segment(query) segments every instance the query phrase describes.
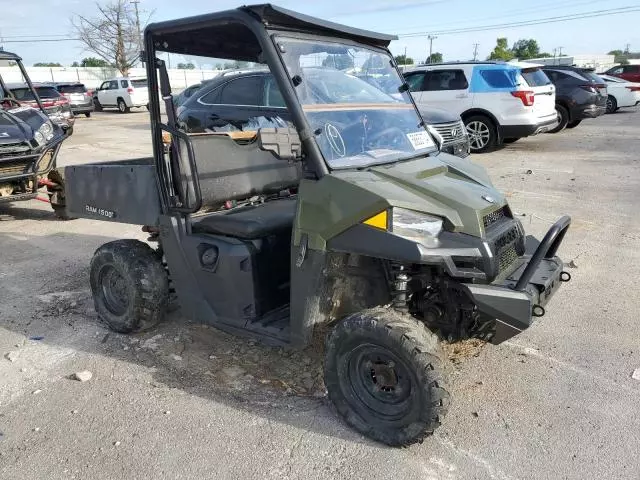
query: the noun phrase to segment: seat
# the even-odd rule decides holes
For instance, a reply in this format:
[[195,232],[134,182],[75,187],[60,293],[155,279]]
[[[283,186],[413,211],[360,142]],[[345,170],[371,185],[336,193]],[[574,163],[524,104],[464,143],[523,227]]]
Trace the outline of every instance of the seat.
[[281,233],[292,228],[296,209],[296,198],[291,198],[270,201],[260,205],[244,207],[223,212],[212,214],[193,221],[192,228],[193,232],[221,235],[248,240],[259,239],[277,233]]

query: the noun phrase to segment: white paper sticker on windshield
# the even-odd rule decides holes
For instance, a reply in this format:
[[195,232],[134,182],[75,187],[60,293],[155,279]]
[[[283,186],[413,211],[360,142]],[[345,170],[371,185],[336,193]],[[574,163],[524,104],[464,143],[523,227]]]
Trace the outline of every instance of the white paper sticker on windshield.
[[416,132],[408,133],[407,136],[408,139],[416,151],[422,149],[435,145],[430,135],[425,131]]

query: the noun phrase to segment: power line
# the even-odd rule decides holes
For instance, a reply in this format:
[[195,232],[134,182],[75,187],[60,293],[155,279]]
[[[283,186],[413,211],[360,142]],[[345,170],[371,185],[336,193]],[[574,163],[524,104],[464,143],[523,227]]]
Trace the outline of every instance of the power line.
[[462,33],[468,33],[498,29],[537,25],[551,23],[555,23],[574,20],[614,15],[624,13],[630,13],[640,11],[640,7],[636,6],[630,6],[614,9],[599,10],[564,16],[549,17],[539,19],[508,23],[497,24],[481,26],[447,30],[428,32],[417,32],[399,35],[400,38],[418,37],[422,37],[434,34],[442,35]]
[[[436,24],[426,25],[422,25],[419,27],[412,27],[395,29],[394,33],[402,35],[402,31],[410,30],[417,28],[427,28],[433,26],[442,27],[446,27],[464,24],[474,23],[478,21],[489,21],[517,16],[527,13],[553,10],[564,9],[597,3],[601,3],[601,0],[589,0],[587,1],[561,3],[563,2],[555,2],[542,4],[537,4],[533,7],[529,7],[521,9],[506,11],[501,12],[499,16],[493,15],[482,17],[470,17],[465,20],[460,20],[452,22],[439,22]],[[569,15],[573,14],[565,14]]]

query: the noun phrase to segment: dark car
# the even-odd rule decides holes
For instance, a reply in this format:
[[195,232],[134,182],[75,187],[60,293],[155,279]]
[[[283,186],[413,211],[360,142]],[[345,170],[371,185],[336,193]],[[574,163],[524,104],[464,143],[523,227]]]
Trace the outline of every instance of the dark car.
[[[33,108],[18,101],[4,82],[0,72],[0,203],[31,199],[36,197],[41,186],[46,185],[56,189],[50,192],[50,200],[55,211],[57,207],[57,201],[62,191],[53,181],[52,177],[56,164],[57,155],[65,136],[61,128],[50,120],[37,102]],[[29,78],[20,57],[10,52],[0,51],[0,61],[11,61],[16,63],[25,78]],[[44,98],[41,103],[45,103]]]
[[79,114],[83,114],[89,118],[94,110],[94,105],[92,96],[88,91],[85,85],[81,83],[73,83],[56,83],[55,86],[60,93],[69,100],[71,110],[75,115]]
[[[76,121],[70,106],[70,101],[57,90],[55,86],[47,84],[34,84],[35,89],[41,101],[45,112],[54,123],[60,126],[67,135],[73,134],[73,126]],[[32,91],[26,84],[8,84],[6,87],[11,93],[14,99],[22,105],[38,108],[38,104]]]
[[606,112],[607,96],[607,90],[605,82],[588,69],[566,66],[546,66],[542,69],[556,87],[556,109],[558,113],[558,126],[549,132],[556,133],[566,128],[575,128],[583,119],[599,117]]
[[[239,72],[235,74],[229,73],[207,81],[188,92],[188,98],[180,97],[173,103],[178,105],[177,110],[178,124],[182,129],[191,132],[241,130],[252,130],[262,127],[284,127],[289,123],[290,117],[279,89],[270,73],[266,70],[256,70]],[[443,110],[427,108],[420,110],[430,131],[438,137],[441,142],[441,150],[462,157],[469,156],[469,140],[459,116]],[[305,70],[308,76],[321,75],[320,70],[316,71],[311,68]],[[322,96],[322,92],[316,91],[312,95]]]
[[640,65],[620,65],[612,68],[603,73],[607,75],[618,77],[631,82],[640,82]]

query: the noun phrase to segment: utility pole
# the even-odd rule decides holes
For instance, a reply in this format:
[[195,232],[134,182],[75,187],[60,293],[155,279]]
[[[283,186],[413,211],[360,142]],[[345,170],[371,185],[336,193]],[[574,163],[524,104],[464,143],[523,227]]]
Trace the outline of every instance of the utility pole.
[[561,46],[559,47],[558,48],[558,53],[559,51],[558,57],[562,57],[562,51],[563,47]]
[[473,44],[474,46],[473,61],[477,61],[477,57],[478,51],[479,43],[475,43]]
[[142,44],[142,38],[140,26],[139,13],[138,5],[140,2],[140,0],[131,0],[131,2],[134,6],[135,10],[136,23],[137,33],[137,41],[140,53],[143,49]]
[[430,46],[429,47],[429,55],[427,64],[428,63],[432,63],[432,50],[433,40],[437,38],[437,36],[434,36],[429,34],[427,38],[428,38]]
[[629,54],[630,50],[630,45],[628,42],[625,47],[624,53],[627,54]]

